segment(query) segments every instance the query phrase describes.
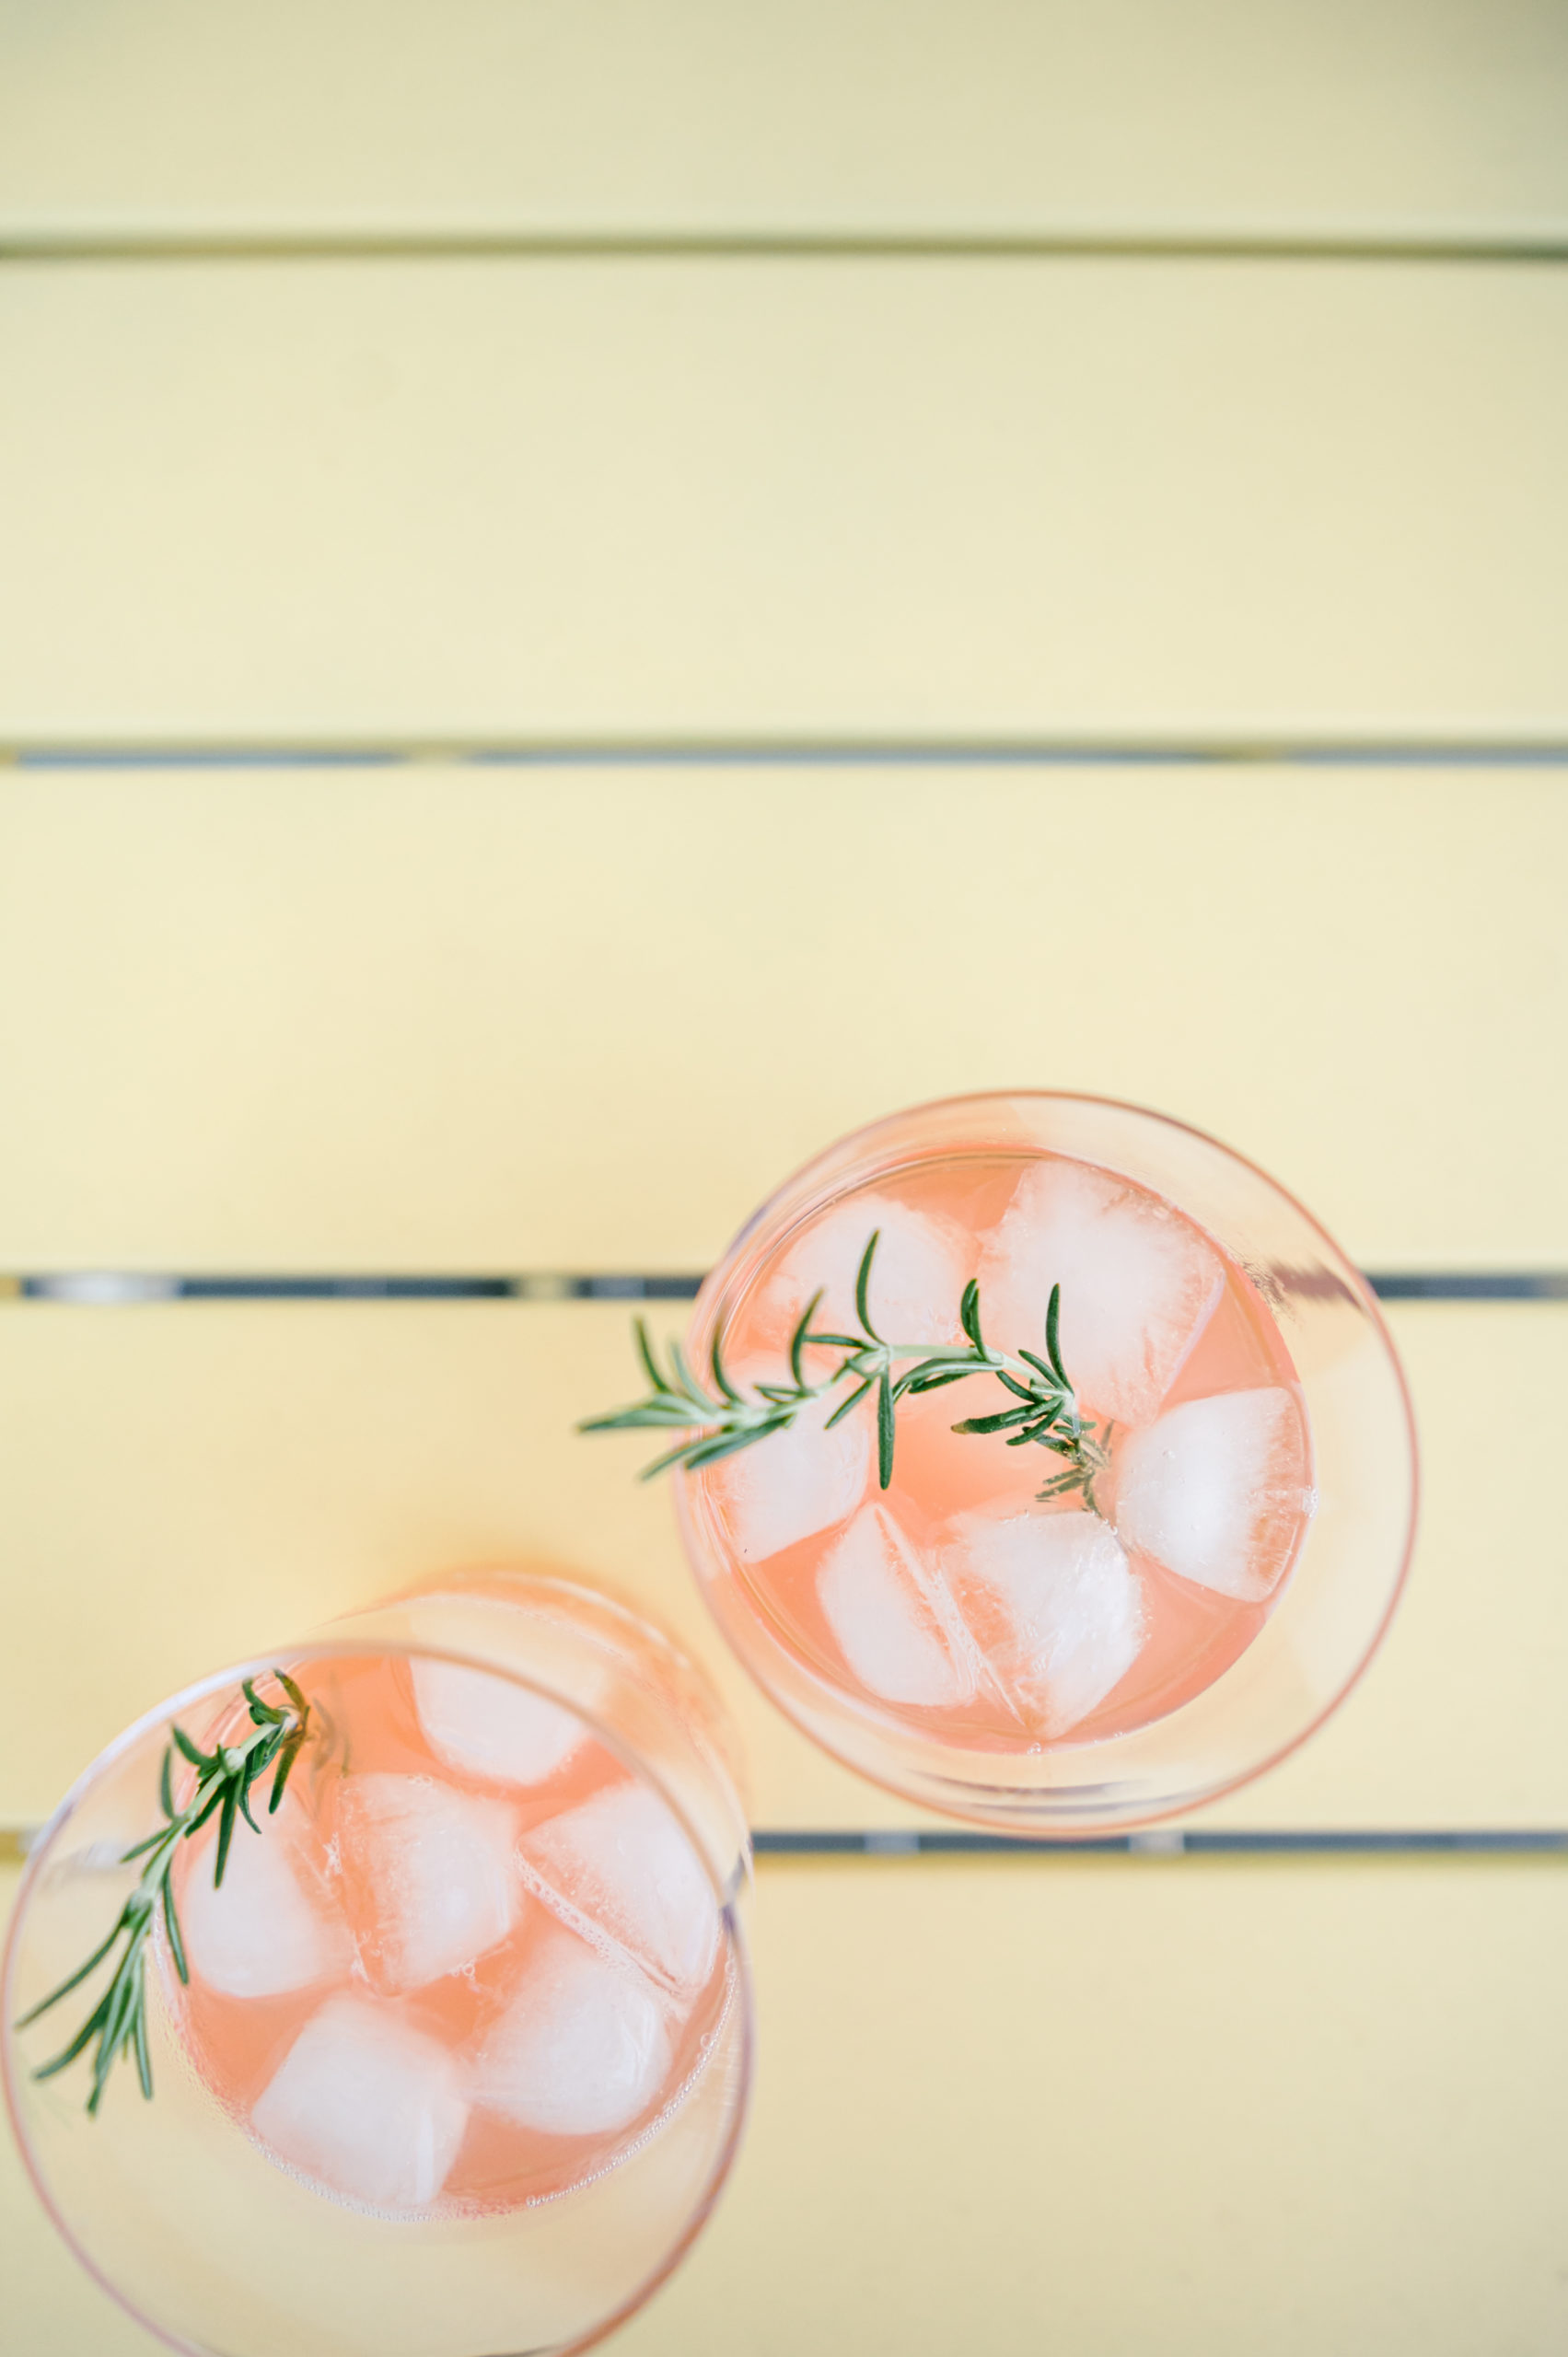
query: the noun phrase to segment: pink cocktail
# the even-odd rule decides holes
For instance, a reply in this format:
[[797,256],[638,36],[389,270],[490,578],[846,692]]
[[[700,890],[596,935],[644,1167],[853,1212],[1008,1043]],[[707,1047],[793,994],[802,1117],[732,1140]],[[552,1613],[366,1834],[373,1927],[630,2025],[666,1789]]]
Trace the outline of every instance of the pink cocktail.
[[1376,1642],[1402,1578],[1413,1527],[1415,1468],[1408,1400],[1386,1331],[1364,1282],[1314,1221],[1257,1168],[1179,1124],[1101,1100],[1040,1096],[953,1100],[877,1124],[810,1165],[751,1221],[702,1291],[687,1357],[717,1408],[677,1473],[682,1531],[705,1593],[733,1644],[776,1699],[830,1749],[912,1798],[1018,1832],[1094,1832],[1188,1807],[1251,1774],[1299,1741],[1345,1691]]
[[[955,1305],[976,1277],[986,1338],[1000,1351],[1041,1350],[1051,1283],[1062,1284],[1061,1348],[1081,1413],[1107,1457],[1089,1505],[1081,1491],[1039,1497],[1059,1469],[1048,1448],[953,1429],[1008,1400],[983,1372],[900,1403],[891,1483],[879,1487],[873,1417],[863,1410],[826,1434],[818,1411],[780,1439],[726,1458],[699,1478],[710,1521],[805,1664],[866,1704],[899,1707],[951,1741],[1008,1750],[1130,1732],[1191,1699],[1228,1668],[1258,1633],[1296,1555],[1314,1506],[1307,1415],[1280,1329],[1247,1276],[1179,1213],[1144,1189],[1061,1156],[955,1162],[851,1191],[784,1248],[737,1311],[725,1347],[731,1377],[767,1380],[807,1298],[822,1290],[814,1327],[854,1326],[855,1268],[871,1235],[878,1237],[867,1297],[879,1331],[925,1347],[961,1341]],[[807,1369],[825,1373],[832,1353],[808,1349]]]
[[[664,1801],[561,1706],[457,1664],[389,1657],[300,1664],[295,1673],[332,1735],[326,1757],[305,1761],[264,1840],[237,1839],[222,1886],[214,1886],[215,1825],[179,1854],[174,1883],[191,1977],[183,1986],[162,1957],[167,1993],[192,2064],[222,2104],[272,2156],[336,2200],[424,2216],[497,2210],[566,2192],[598,2176],[679,2102],[703,2063],[735,1990],[716,1898],[688,1838]],[[232,1709],[205,1733],[209,1743],[234,1733]]]
[[[472,2356],[501,2347],[581,2347],[647,2294],[705,2216],[735,2151],[748,2080],[749,1999],[737,1918],[748,1849],[721,1724],[703,1681],[643,1616],[558,1574],[504,1571],[460,1574],[319,1632],[240,1689],[231,1672],[133,1730],[68,1799],[29,1868],[7,1960],[7,2087],[34,2180],[79,2254],[135,2313],[180,2346],[247,2354],[287,2336],[298,2350]],[[270,1766],[226,1835],[221,1813],[176,1843],[142,1962],[148,2101],[122,2061],[87,2112],[90,2053],[50,2076],[46,2068],[98,1991],[93,1980],[29,2022],[24,2017],[96,1945],[138,1871],[132,1846],[193,1807],[204,1760],[233,1757],[255,1732],[251,1697],[305,1720],[276,1811]]]

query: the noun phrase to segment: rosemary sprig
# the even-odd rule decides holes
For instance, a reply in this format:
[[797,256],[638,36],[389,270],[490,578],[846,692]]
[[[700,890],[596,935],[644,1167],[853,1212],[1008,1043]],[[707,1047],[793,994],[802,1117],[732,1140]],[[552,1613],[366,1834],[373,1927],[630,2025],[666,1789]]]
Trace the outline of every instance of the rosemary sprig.
[[[279,1808],[295,1760],[308,1735],[310,1712],[305,1693],[284,1671],[273,1671],[288,1701],[286,1709],[263,1701],[249,1678],[241,1686],[252,1727],[240,1743],[203,1753],[176,1724],[162,1762],[159,1788],[165,1825],[123,1853],[122,1864],[145,1856],[143,1871],[107,1938],[75,1972],[17,2022],[18,2030],[39,2018],[88,1978],[123,1938],[125,1945],[100,2001],[67,2045],[33,2074],[42,2080],[64,2071],[96,2042],[87,2112],[96,2116],[115,2060],[134,2058],[144,2097],[153,2095],[145,2013],[145,1948],[159,1911],[180,1980],[188,1982],[189,1972],[170,1878],[175,1851],[215,1815],[219,1817],[213,1883],[221,1887],[236,1827],[241,1817],[255,1833],[262,1830],[250,1811],[250,1794],[261,1776],[275,1764],[268,1814]],[[171,1775],[176,1748],[197,1773],[192,1798],[183,1809],[175,1808]]]
[[[937,1347],[885,1341],[872,1323],[868,1289],[880,1231],[873,1231],[859,1264],[854,1290],[858,1334],[812,1331],[820,1291],[807,1304],[790,1339],[788,1382],[755,1384],[749,1399],[728,1378],[716,1332],[710,1351],[711,1391],[698,1382],[678,1341],[668,1344],[668,1371],[660,1368],[642,1318],[634,1322],[637,1349],[651,1387],[647,1397],[627,1408],[585,1421],[577,1428],[587,1433],[647,1428],[677,1431],[685,1436],[643,1469],[645,1480],[675,1465],[693,1471],[789,1427],[804,1407],[848,1382],[852,1387],[824,1427],[830,1428],[875,1392],[880,1487],[889,1488],[893,1471],[897,1407],[900,1401],[983,1372],[994,1376],[1014,1397],[1001,1411],[957,1422],[952,1430],[972,1435],[1005,1434],[1009,1446],[1040,1445],[1063,1459],[1063,1467],[1036,1493],[1040,1501],[1080,1492],[1088,1509],[1098,1513],[1093,1483],[1109,1464],[1109,1422],[1101,1430],[1084,1419],[1062,1359],[1059,1337],[1061,1286],[1052,1286],[1044,1322],[1044,1356],[1021,1347],[1016,1356],[994,1350],[982,1335],[978,1282],[966,1284],[958,1312],[965,1344]],[[803,1357],[807,1348],[836,1350],[843,1353],[829,1374],[815,1384],[807,1379]]]

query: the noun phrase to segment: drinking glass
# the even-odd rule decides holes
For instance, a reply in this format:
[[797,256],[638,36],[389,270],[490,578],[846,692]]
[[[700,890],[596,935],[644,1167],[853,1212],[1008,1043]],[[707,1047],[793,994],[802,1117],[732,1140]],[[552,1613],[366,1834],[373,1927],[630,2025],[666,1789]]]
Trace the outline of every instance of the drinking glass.
[[[528,1567],[459,1573],[343,1619],[188,1689],[128,1729],[82,1776],[31,1850],[4,1961],[5,2084],[21,2149],[41,2200],[82,2263],[131,2313],[175,2349],[226,2357],[482,2357],[587,2347],[632,2313],[677,2263],[710,2212],[737,2152],[750,2077],[751,2009],[740,1912],[750,1857],[724,1723],[705,1684],[664,1633],[635,1611],[557,1569]],[[160,1824],[159,1779],[175,1723],[200,1745],[235,1739],[238,1681],[275,1697],[282,1668],[311,1697],[318,1758],[301,1751],[279,1817],[237,1829],[222,1889],[194,1838],[179,1899],[192,1979],[182,1988],[160,1933],[145,1972],[153,2098],[117,2063],[96,2118],[85,2111],[88,2061],[38,2078],[91,2003],[97,1981],[23,2029],[15,2025],[97,1946],[137,1878],[123,1852]],[[232,1993],[266,1987],[264,1960],[292,1927],[257,1877],[292,1808],[311,1794],[381,1840],[400,1876],[367,1951],[401,1995],[366,1990],[363,1964],[313,2019],[350,2023],[350,2046],[308,2027],[278,2068],[277,1996],[245,2010]],[[552,1963],[547,1996],[538,1962],[513,2019],[438,2053],[440,2005],[463,2026],[497,2010],[483,1960],[406,1992],[464,1952],[464,1915],[492,1906]],[[528,2136],[483,2110],[498,2090],[532,2122]],[[535,2172],[496,2188],[499,2154],[522,2151]],[[260,2101],[224,2078],[229,2061],[270,2080]],[[252,2015],[273,2038],[259,2067],[246,2061]],[[450,1791],[419,1742],[461,1771]],[[549,1794],[565,1790],[576,1815],[552,1810]],[[218,1994],[203,1980],[202,1933]]]
[[[1031,1170],[1058,1174],[1042,1183],[1078,1206],[1050,1214],[1097,1299],[1113,1301],[1150,1253],[1217,1267],[1225,1314],[1263,1373],[1249,1379],[1240,1404],[1166,1425],[1149,1399],[1102,1434],[1110,1462],[1098,1507],[1108,1517],[1097,1529],[1084,1495],[1037,1509],[1077,1509],[1059,1573],[1041,1568],[1027,1499],[1002,1541],[992,1524],[965,1524],[970,1558],[954,1557],[950,1532],[915,1516],[898,1530],[899,1494],[876,1488],[875,1391],[830,1432],[777,1434],[676,1476],[678,1522],[690,1561],[721,1630],[757,1681],[802,1730],[857,1771],[912,1801],[991,1829],[1028,1836],[1090,1838],[1196,1808],[1283,1759],[1321,1724],[1358,1678],[1388,1624],[1411,1553],[1417,1498],[1416,1447],[1408,1392],[1386,1326],[1364,1279],[1317,1221],[1257,1166],[1197,1131],[1153,1112],[1096,1097],[1038,1091],[944,1100],[878,1121],[831,1147],[787,1180],[746,1225],[702,1287],[687,1337],[691,1365],[705,1376],[716,1339],[732,1381],[788,1383],[788,1314],[826,1276],[814,1329],[854,1317],[846,1245],[882,1229],[870,1281],[870,1313],[888,1341],[932,1305],[918,1298],[923,1269],[950,1252],[949,1332],[961,1283],[980,1267]],[[1034,1629],[1048,1679],[1051,1646],[1068,1642],[1047,1625],[1050,1581],[1070,1618],[1085,1550],[1118,1556],[1112,1528],[1134,1519],[1129,1467],[1181,1452],[1188,1537],[1167,1550],[1190,1577],[1173,1577],[1131,1541],[1132,1571],[1117,1565],[1124,1622],[1164,1613],[1160,1691],[1118,1714],[1115,1694],[1053,1735],[1049,1713],[1008,1719],[986,1640],[1002,1592]],[[1291,1418],[1300,1454],[1299,1524],[1287,1576],[1249,1601],[1248,1574],[1218,1570],[1192,1551],[1198,1526],[1242,1511],[1225,1496],[1224,1435]],[[947,1450],[959,1482],[1004,1437],[950,1439],[957,1418],[1014,1403],[989,1377],[901,1402],[897,1411],[897,1463]],[[809,1487],[824,1475],[822,1451],[839,1449],[846,1488],[813,1506]],[[973,1549],[1012,1550],[955,1585],[955,1560],[974,1560]],[[1042,1475],[1063,1461],[1032,1446],[1005,1462]],[[1079,1283],[1069,1268],[1061,1292],[1066,1337]],[[1063,1274],[1045,1250],[1035,1307]],[[806,1376],[820,1378],[831,1354],[807,1348]],[[960,1652],[973,1663],[968,1701],[958,1701]],[[1235,1373],[1210,1373],[1216,1391],[1236,1389]],[[1046,1350],[1042,1323],[1032,1330],[1038,1365]]]

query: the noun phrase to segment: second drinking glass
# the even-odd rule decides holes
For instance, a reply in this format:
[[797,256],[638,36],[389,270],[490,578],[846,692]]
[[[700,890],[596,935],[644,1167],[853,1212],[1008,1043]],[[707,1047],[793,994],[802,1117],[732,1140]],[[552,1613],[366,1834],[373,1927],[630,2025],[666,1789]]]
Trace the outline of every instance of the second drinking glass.
[[4,1976],[6,2093],[37,2190],[80,2258],[125,2305],[176,2349],[234,2357],[473,2357],[584,2347],[630,2313],[673,2266],[707,2214],[735,2155],[749,2084],[751,2007],[739,1919],[749,1851],[721,1723],[703,1680],[644,1616],[556,1572],[504,1570],[455,1574],[203,1682],[134,1726],[80,1780],[34,1848],[17,1906]]

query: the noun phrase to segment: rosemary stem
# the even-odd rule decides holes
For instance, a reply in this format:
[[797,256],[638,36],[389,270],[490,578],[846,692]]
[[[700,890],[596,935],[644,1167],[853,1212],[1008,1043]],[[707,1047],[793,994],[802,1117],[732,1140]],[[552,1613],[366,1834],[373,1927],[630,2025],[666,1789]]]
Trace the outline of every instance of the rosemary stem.
[[[124,1942],[105,1994],[66,2047],[34,2073],[41,2080],[65,2069],[96,2040],[87,2112],[96,2115],[116,2059],[132,2060],[145,2097],[153,2094],[146,2020],[145,1949],[157,1913],[161,1910],[171,1956],[182,1982],[189,1976],[171,1880],[175,1851],[221,1811],[215,1858],[214,1887],[221,1885],[232,1837],[240,1816],[254,1833],[261,1829],[250,1813],[249,1794],[270,1767],[273,1775],[272,1808],[275,1810],[296,1754],[307,1738],[310,1711],[295,1681],[280,1670],[273,1673],[288,1698],[287,1707],[265,1703],[249,1678],[241,1689],[252,1725],[242,1740],[203,1752],[175,1724],[162,1766],[160,1796],[166,1822],[156,1833],[123,1852],[122,1864],[142,1860],[139,1875],[109,1936],[84,1964],[17,2022],[25,2028],[76,1988]],[[194,1774],[191,1795],[183,1807],[175,1807],[171,1770],[177,1752]]]
[[[1099,1513],[1094,1481],[1109,1467],[1109,1423],[1100,1434],[1085,1420],[1059,1348],[1061,1285],[1051,1287],[1043,1322],[1044,1356],[1021,1345],[1017,1355],[994,1349],[983,1337],[978,1280],[967,1283],[958,1310],[963,1343],[924,1344],[887,1341],[872,1324],[868,1287],[880,1232],[873,1232],[862,1256],[854,1293],[859,1332],[814,1331],[811,1324],[823,1295],[815,1293],[796,1322],[788,1345],[789,1381],[754,1384],[749,1400],[724,1369],[720,1333],[715,1330],[708,1352],[714,1392],[705,1393],[678,1341],[668,1344],[669,1374],[662,1371],[642,1320],[635,1321],[636,1345],[652,1389],[643,1401],[580,1423],[581,1432],[654,1429],[681,1436],[642,1471],[644,1480],[676,1466],[693,1473],[792,1425],[803,1409],[846,1383],[853,1386],[828,1422],[830,1430],[875,1391],[879,1483],[884,1491],[892,1483],[896,1407],[904,1397],[945,1387],[971,1375],[987,1374],[1001,1381],[1011,1399],[1000,1411],[955,1423],[956,1433],[1004,1436],[1011,1447],[1036,1443],[1067,1462],[1037,1495],[1041,1503],[1078,1490],[1088,1511]],[[819,1382],[807,1381],[802,1357],[807,1349],[839,1353],[838,1361]]]
[[[980,1351],[946,1345],[924,1343],[890,1342],[868,1348],[853,1360],[847,1360],[819,1385],[808,1387],[807,1396],[815,1399],[832,1389],[846,1373],[857,1372],[885,1354],[888,1360],[912,1359],[925,1363],[933,1372],[949,1365],[955,1374],[972,1375],[1009,1373],[1028,1381],[1036,1372],[1023,1360],[983,1345]],[[1074,1434],[1081,1431],[1082,1420],[1076,1395],[1070,1387],[1064,1393],[1063,1415]],[[817,1338],[807,1336],[807,1348],[817,1344]]]

